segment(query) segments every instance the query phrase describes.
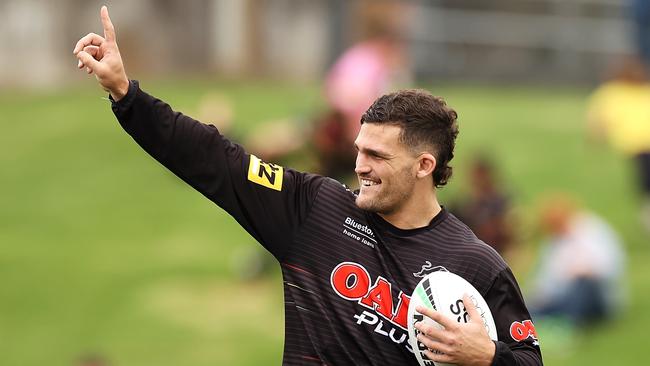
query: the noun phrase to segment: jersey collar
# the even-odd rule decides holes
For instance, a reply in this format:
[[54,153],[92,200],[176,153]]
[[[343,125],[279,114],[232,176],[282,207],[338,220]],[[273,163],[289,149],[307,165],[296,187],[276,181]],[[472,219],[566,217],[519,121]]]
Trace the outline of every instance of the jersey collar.
[[368,215],[373,222],[381,228],[397,236],[409,236],[416,235],[423,232],[431,230],[447,218],[448,212],[443,205],[440,212],[437,215],[433,217],[429,224],[423,227],[411,229],[402,229],[395,226],[383,219],[382,217],[375,213],[368,213]]

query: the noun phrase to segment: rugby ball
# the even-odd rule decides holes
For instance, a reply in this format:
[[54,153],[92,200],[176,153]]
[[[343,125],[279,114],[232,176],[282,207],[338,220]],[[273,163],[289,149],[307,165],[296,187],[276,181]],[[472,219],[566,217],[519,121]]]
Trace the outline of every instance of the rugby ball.
[[477,290],[467,281],[458,275],[445,271],[437,271],[427,275],[418,283],[411,296],[408,311],[408,327],[409,343],[418,361],[421,366],[446,366],[451,364],[431,361],[424,354],[426,347],[416,339],[419,332],[414,326],[416,322],[423,321],[441,329],[444,327],[428,317],[421,314],[415,310],[417,306],[431,308],[461,323],[469,323],[470,317],[463,304],[463,296],[466,292],[474,303],[481,317],[488,334],[492,340],[497,340],[497,334],[494,320],[486,302]]

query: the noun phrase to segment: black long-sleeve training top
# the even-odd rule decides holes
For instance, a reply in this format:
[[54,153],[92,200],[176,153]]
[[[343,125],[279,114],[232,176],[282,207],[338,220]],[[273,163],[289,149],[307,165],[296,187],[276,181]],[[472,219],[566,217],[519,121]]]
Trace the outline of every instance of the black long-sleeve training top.
[[127,95],[111,106],[121,125],[145,151],[179,177],[230,214],[281,263],[284,286],[285,338],[283,365],[418,365],[407,339],[407,311],[411,293],[423,275],[440,266],[468,280],[487,301],[496,323],[498,338],[493,365],[541,365],[542,361],[536,333],[516,280],[505,262],[493,249],[478,239],[466,225],[444,209],[426,227],[410,230],[403,230],[393,226],[376,214],[359,209],[355,204],[355,194],[334,179],[299,172],[263,161],[223,137],[214,126],[203,124],[171,109],[169,105],[141,91],[137,81],[132,81]]

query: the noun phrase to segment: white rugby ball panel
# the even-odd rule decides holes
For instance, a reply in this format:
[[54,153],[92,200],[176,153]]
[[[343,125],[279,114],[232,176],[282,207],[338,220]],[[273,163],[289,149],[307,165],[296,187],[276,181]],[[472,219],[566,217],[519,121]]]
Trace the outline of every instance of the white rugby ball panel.
[[445,271],[437,271],[427,275],[418,283],[411,296],[408,312],[408,325],[409,343],[414,352],[419,364],[423,366],[446,366],[451,364],[430,361],[423,353],[427,348],[417,340],[418,331],[413,325],[420,320],[434,325],[439,328],[443,328],[440,324],[414,310],[418,305],[433,309],[460,323],[465,323],[471,320],[462,300],[465,293],[470,296],[482,318],[485,327],[491,339],[497,340],[497,335],[495,323],[487,303],[476,289],[467,281],[458,275]]

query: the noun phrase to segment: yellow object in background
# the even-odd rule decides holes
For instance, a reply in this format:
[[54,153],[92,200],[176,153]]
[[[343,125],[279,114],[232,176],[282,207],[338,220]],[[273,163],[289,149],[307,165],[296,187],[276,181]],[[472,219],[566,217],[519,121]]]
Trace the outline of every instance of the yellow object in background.
[[616,80],[604,84],[597,89],[591,97],[588,109],[589,122],[593,133],[604,135],[615,148],[629,155],[636,155],[642,152],[650,152],[650,83],[646,82],[636,83]]

